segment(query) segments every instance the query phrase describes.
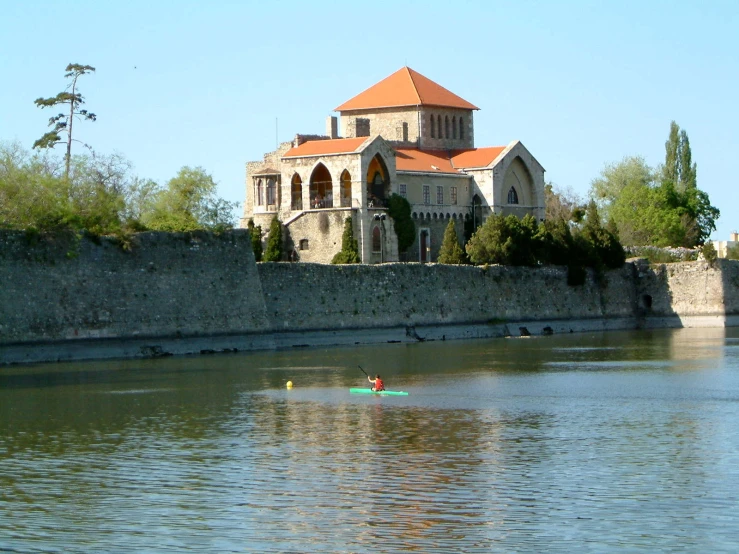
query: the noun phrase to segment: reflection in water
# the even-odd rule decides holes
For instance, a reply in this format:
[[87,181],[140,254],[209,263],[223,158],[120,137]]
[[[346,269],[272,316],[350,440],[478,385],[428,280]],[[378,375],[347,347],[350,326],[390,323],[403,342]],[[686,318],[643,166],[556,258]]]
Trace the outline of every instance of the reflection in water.
[[[739,336],[735,330],[678,330],[466,342],[448,342],[207,357],[0,368],[0,549],[58,551],[439,552],[540,551],[736,551],[739,541],[734,537],[739,518],[734,512],[738,478]],[[389,387],[409,390],[409,397],[353,397],[346,390],[367,382],[357,365],[383,374]],[[296,389],[284,389],[289,378]]]

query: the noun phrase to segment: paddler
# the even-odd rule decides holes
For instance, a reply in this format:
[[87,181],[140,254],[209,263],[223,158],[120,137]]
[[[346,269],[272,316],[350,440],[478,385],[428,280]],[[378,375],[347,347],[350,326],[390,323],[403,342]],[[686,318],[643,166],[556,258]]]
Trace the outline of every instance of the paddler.
[[379,374],[376,374],[375,379],[372,379],[369,375],[367,376],[369,381],[374,384],[371,390],[374,392],[384,391],[385,389],[384,384]]

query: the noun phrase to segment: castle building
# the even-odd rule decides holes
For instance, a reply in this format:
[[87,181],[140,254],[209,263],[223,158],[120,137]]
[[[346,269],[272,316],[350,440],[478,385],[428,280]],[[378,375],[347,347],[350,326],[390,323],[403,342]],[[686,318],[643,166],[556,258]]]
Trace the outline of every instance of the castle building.
[[[344,221],[350,216],[363,264],[396,261],[435,262],[448,223],[453,218],[461,242],[465,222],[475,228],[492,213],[520,216],[531,214],[539,220],[544,218],[544,169],[518,139],[504,146],[474,147],[474,115],[479,108],[408,67],[404,67],[334,109],[340,115],[327,117],[325,136],[299,134],[259,160],[246,163],[246,196],[241,226],[245,228],[250,219],[266,233],[274,216],[284,224],[287,258],[297,261],[327,263],[341,250]],[[387,206],[392,193],[405,197],[410,205],[416,233],[414,245],[399,253],[396,233]]]

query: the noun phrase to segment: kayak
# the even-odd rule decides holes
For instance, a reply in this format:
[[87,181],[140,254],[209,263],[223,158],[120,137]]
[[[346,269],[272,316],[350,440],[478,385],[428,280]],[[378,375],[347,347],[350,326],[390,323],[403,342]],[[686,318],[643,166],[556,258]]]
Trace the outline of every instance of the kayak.
[[368,388],[350,388],[350,394],[366,394],[383,395],[390,395],[407,396],[409,392],[399,391],[392,391],[388,390],[378,391],[373,391]]

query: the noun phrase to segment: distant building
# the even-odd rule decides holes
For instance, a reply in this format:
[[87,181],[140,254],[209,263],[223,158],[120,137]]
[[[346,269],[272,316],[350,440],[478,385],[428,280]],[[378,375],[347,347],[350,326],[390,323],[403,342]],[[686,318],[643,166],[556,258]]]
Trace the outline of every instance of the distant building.
[[[340,250],[345,218],[351,216],[363,264],[389,261],[436,261],[446,225],[454,218],[461,239],[465,220],[479,226],[491,213],[523,215],[530,214],[540,220],[545,216],[544,169],[520,141],[513,141],[504,146],[476,148],[474,141],[474,112],[477,107],[410,68],[403,68],[337,107],[338,117],[327,117],[325,136],[296,135],[293,140],[264,155],[263,160],[246,163],[246,195],[241,226],[245,228],[250,218],[266,232],[273,217],[277,217],[285,226],[286,249],[293,260],[326,263]],[[416,227],[416,241],[405,253],[399,253],[392,219],[387,214],[387,200],[395,192],[408,200]]]
[[713,244],[717,252],[718,257],[723,258],[727,258],[730,249],[734,249],[739,247],[739,233],[735,231],[730,234],[730,241],[713,241]]

